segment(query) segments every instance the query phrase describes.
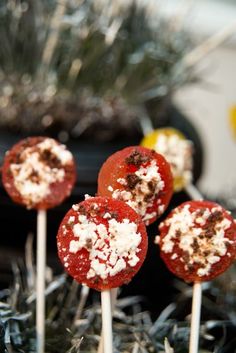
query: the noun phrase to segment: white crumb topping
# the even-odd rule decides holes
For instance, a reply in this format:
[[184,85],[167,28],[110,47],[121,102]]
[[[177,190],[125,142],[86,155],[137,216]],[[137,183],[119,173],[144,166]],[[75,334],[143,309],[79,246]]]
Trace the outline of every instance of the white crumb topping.
[[85,200],[89,200],[88,199],[92,198],[92,196],[88,194],[85,194],[84,197]]
[[75,220],[75,216],[70,216],[68,220],[69,223],[73,223]]
[[119,178],[118,177],[117,182],[122,185],[127,185],[127,181],[123,178]]
[[110,184],[107,189],[109,190],[107,191],[113,192],[114,190],[112,186]]
[[106,212],[103,217],[105,219],[111,218],[111,214],[107,212]]
[[137,255],[140,250],[139,245],[141,241],[141,234],[138,232],[136,224],[125,218],[121,223],[112,218],[106,217],[107,221],[107,227],[103,224],[97,224],[91,221],[85,215],[79,215],[78,219],[78,223],[74,224],[73,231],[74,239],[71,240],[69,246],[69,252],[74,254],[83,248],[89,251],[90,268],[87,274],[87,279],[98,276],[105,280],[109,276],[114,276],[127,267],[127,262],[132,268],[140,261]]
[[72,208],[74,211],[78,211],[79,207],[79,205],[78,204],[74,204],[73,206],[72,204]]
[[172,260],[175,260],[178,256],[175,252],[171,257]]
[[39,143],[38,146],[39,147],[41,151],[48,150],[49,150],[59,159],[63,166],[64,165],[65,165],[72,162],[72,157],[73,159],[71,152],[67,150],[65,145],[61,144],[58,144],[55,140],[48,138],[46,138],[46,139]]
[[[138,181],[132,190],[125,190],[117,189],[112,192],[112,197],[126,202],[130,206],[138,213],[140,214],[144,222],[146,222],[150,219],[157,216],[162,214],[164,210],[164,205],[160,205],[152,214],[148,214],[147,209],[153,206],[153,203],[160,191],[163,190],[165,185],[158,170],[159,169],[155,160],[153,160],[149,165],[145,167],[141,166],[134,174]],[[120,186],[125,186],[128,184],[126,179],[120,178],[116,181],[122,185]]]
[[162,214],[164,212],[165,206],[163,205],[159,206],[158,207],[158,214]]
[[[62,182],[65,176],[65,165],[72,163],[73,159],[72,154],[66,150],[64,145],[59,144],[54,140],[47,137],[44,141],[39,143],[34,146],[25,148],[25,149],[21,154],[19,163],[12,163],[10,167],[12,174],[13,174],[14,184],[16,188],[21,195],[27,205],[29,206],[33,203],[37,203],[44,199],[50,192],[50,184],[57,182]],[[57,160],[59,162],[54,166],[49,164],[46,158],[41,158],[46,153],[50,153],[50,156]]]
[[[197,265],[197,275],[201,277],[209,274],[211,270],[212,265],[220,261],[222,256],[227,255],[227,246],[232,243],[225,235],[225,231],[231,226],[231,221],[224,217],[222,211],[221,207],[211,209],[201,209],[194,212],[190,212],[188,204],[183,207],[176,210],[171,217],[161,224],[160,227],[167,226],[169,227],[167,234],[162,240],[161,250],[166,253],[170,253],[173,252],[174,248],[179,247],[183,255],[180,260],[185,263],[185,270],[190,270],[193,265]],[[177,258],[175,252],[171,257],[171,259]]]
[[159,134],[154,148],[157,152],[161,153],[171,165],[171,169],[174,179],[178,178],[182,178],[185,185],[189,184],[192,179],[192,168],[193,164],[192,157],[192,142],[185,139],[181,139],[178,135],[174,134],[168,136],[164,134]]

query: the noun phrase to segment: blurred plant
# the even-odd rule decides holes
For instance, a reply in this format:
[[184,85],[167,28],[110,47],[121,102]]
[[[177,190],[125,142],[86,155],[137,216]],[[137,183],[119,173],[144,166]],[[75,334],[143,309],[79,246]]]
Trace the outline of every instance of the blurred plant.
[[0,81],[1,85],[0,96],[0,125],[33,132],[65,130],[75,136],[81,135],[97,122],[109,132],[102,135],[103,140],[111,138],[114,131],[126,129],[136,124],[140,106],[151,100],[162,100],[178,87],[193,80],[193,69],[183,65],[182,60],[185,55],[193,47],[190,38],[184,31],[177,31],[174,26],[160,18],[152,22],[146,8],[140,5],[134,0],[125,4],[121,2],[82,0],[59,0],[61,2],[40,0],[2,0],[0,7]]

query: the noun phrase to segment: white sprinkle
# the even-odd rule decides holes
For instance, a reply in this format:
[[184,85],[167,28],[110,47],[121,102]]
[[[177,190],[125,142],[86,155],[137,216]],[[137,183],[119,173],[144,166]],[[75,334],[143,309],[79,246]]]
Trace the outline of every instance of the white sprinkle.
[[119,178],[118,177],[117,182],[122,185],[127,185],[127,183],[125,179],[123,178]]
[[136,266],[139,261],[137,254],[140,250],[139,245],[141,241],[141,236],[137,229],[137,224],[126,219],[121,222],[109,218],[107,227],[103,224],[96,224],[92,222],[84,215],[79,215],[78,219],[79,223],[74,224],[73,229],[74,239],[70,240],[69,249],[69,253],[76,253],[83,248],[88,249],[90,262],[90,268],[87,274],[87,278],[93,278],[94,276],[98,276],[104,279],[110,276],[114,276],[125,268],[127,263],[132,267]]
[[171,257],[172,260],[175,260],[178,256],[175,252]]
[[85,200],[87,200],[93,197],[88,194],[85,194],[84,197]]
[[69,248],[69,252],[74,253],[74,254],[78,252],[77,251],[81,249],[81,246],[79,241],[71,240],[70,243]]

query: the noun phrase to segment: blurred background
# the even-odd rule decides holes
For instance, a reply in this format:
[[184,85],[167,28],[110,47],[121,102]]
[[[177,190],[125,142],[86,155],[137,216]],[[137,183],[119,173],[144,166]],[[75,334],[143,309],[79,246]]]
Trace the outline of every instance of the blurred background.
[[[72,204],[83,199],[85,193],[92,195],[96,193],[97,174],[101,165],[111,153],[126,146],[138,144],[148,129],[169,126],[175,127],[183,132],[194,143],[194,181],[206,198],[218,201],[236,215],[236,169],[234,160],[236,146],[236,1],[198,0],[139,0],[135,1],[81,0],[1,0],[0,5],[0,162],[2,163],[5,152],[17,141],[27,136],[38,135],[51,136],[66,144],[73,153],[77,163],[78,179],[71,197],[62,205],[48,212],[48,265],[58,272],[63,271],[57,258],[55,238],[60,220]],[[12,260],[24,257],[26,239],[29,233],[35,234],[36,215],[34,211],[28,211],[12,202],[1,185],[0,192],[0,220],[2,224],[0,266],[2,288],[10,283],[12,276],[11,266]],[[149,255],[144,267],[131,285],[123,290],[123,295],[143,294],[147,298],[146,307],[157,316],[179,290],[173,290],[173,278],[158,258],[158,249],[152,244],[158,225],[157,221],[149,230],[150,242]],[[169,209],[189,198],[184,192],[178,192],[173,198]],[[160,282],[166,290],[166,296],[158,296]],[[159,269],[154,281],[149,280],[155,266]]]

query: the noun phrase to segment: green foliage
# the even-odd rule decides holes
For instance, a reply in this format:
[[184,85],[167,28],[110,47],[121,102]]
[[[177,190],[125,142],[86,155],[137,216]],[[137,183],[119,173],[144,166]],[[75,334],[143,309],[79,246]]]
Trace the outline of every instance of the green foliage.
[[[94,2],[90,0],[65,2],[65,13],[60,16],[55,14],[57,9],[58,3],[54,1],[46,2],[41,0],[37,2],[28,0],[24,2],[5,0],[0,9],[1,22],[0,31],[1,44],[0,55],[0,65],[4,74],[15,75],[30,74],[38,79],[43,78],[36,75],[46,68],[45,77],[53,75],[57,88],[68,88],[72,94],[81,89],[87,88],[94,94],[101,96],[111,93],[121,94],[132,101],[136,101],[141,98],[141,94],[151,89],[162,88],[162,92],[166,93],[177,85],[187,81],[191,78],[183,70],[182,75],[176,75],[177,67],[184,55],[191,47],[191,43],[186,33],[173,30],[168,23],[160,19],[153,25],[144,8],[139,7],[134,1],[119,11],[115,11],[115,5],[111,4],[107,11],[95,6]],[[54,30],[59,34],[51,60],[45,63],[43,54],[49,40],[55,36]],[[80,68],[76,69],[76,59]]]
[[[102,1],[78,0],[47,1],[43,0],[2,0],[0,7],[0,84],[0,125],[7,126],[28,131],[27,123],[34,130],[40,133],[47,128],[43,122],[44,115],[51,115],[54,125],[71,132],[80,120],[79,113],[74,120],[74,114],[66,114],[66,118],[62,118],[67,106],[76,105],[76,109],[80,112],[82,103],[84,112],[92,106],[95,97],[97,104],[101,108],[108,103],[111,111],[108,124],[116,120],[118,126],[122,119],[119,109],[119,105],[126,106],[126,111],[133,110],[132,114],[128,113],[126,117],[126,129],[130,129],[130,116],[140,114],[133,109],[152,99],[163,99],[180,86],[195,79],[192,70],[185,68],[182,61],[184,55],[193,47],[190,38],[184,31],[177,31],[161,18],[156,18],[155,24],[145,9],[132,0],[122,7],[118,2],[107,2],[103,6]],[[91,120],[87,125],[99,122],[95,112]],[[61,113],[58,107],[59,101],[64,107]],[[56,109],[56,113],[50,112]]]

